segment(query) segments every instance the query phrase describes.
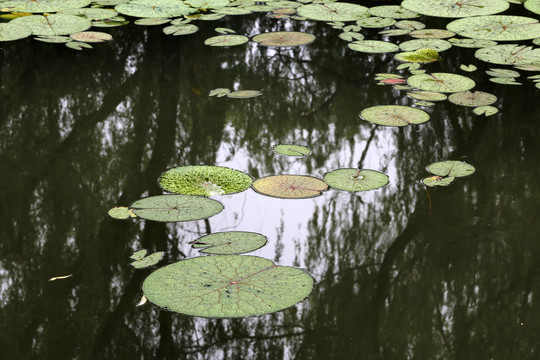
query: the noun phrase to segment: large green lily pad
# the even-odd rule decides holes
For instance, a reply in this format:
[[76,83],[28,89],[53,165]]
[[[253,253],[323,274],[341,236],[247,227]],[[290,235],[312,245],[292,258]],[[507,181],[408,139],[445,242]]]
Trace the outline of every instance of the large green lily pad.
[[253,41],[261,45],[275,47],[290,47],[303,45],[308,44],[314,41],[316,37],[314,35],[302,32],[290,31],[280,31],[278,32],[270,32],[257,35],[252,38],[252,42]]
[[0,23],[0,41],[12,41],[21,39],[29,36],[33,33],[30,29],[23,25],[18,25],[10,23]]
[[43,13],[49,13],[56,12],[67,9],[78,8],[84,7],[90,4],[92,0],[18,0],[16,1],[6,1],[0,2],[0,9],[5,12]]
[[13,20],[9,23],[18,26],[23,25],[29,28],[32,32],[32,34],[40,36],[59,35],[66,35],[86,30],[91,27],[91,23],[88,19],[73,15],[52,14],[46,16],[40,15],[36,15],[20,17]]
[[356,21],[370,16],[367,7],[355,4],[343,2],[327,2],[329,3],[317,4],[311,4],[303,5],[297,8],[298,14],[309,19],[325,21]]
[[380,125],[389,126],[406,126],[412,124],[420,124],[428,121],[430,117],[428,113],[419,109],[411,107],[398,105],[380,105],[367,108],[360,113],[360,117],[367,121]]
[[253,256],[229,255],[219,255],[192,258],[168,265],[155,271],[146,278],[142,286],[143,293],[149,301],[168,310],[194,316],[227,318],[253,316],[279,311],[297,304],[311,293],[314,282],[313,278],[303,270],[292,267],[278,266],[270,260]]
[[348,47],[352,50],[360,52],[371,53],[382,53],[395,52],[399,50],[399,46],[389,42],[376,40],[358,40],[360,41],[355,41],[348,44]]
[[86,18],[89,20],[103,20],[112,18],[118,15],[116,11],[108,9],[96,8],[78,8],[74,9],[67,9],[60,12],[60,14],[71,15],[81,16]]
[[446,93],[450,93],[464,91],[472,89],[475,85],[475,82],[469,78],[461,75],[449,73],[433,73],[431,74],[419,74],[409,77],[407,81],[410,86],[422,90]]
[[115,10],[120,13],[126,15],[143,18],[149,18],[153,17],[158,18],[162,18],[177,17],[190,14],[197,10],[193,8],[181,1],[175,0],[132,0],[127,3],[122,3],[116,6],[115,5]]
[[482,15],[487,15],[499,13],[505,11],[510,6],[506,0],[404,0],[400,5],[407,9],[424,15],[436,17],[461,18]]
[[471,165],[465,162],[459,161],[455,161],[447,160],[433,163],[427,166],[427,170],[432,174],[444,177],[462,177],[470,175],[475,172],[475,168]]
[[341,190],[350,191],[364,191],[377,189],[389,184],[389,176],[378,171],[366,169],[342,168],[329,172],[324,175],[324,180],[330,187]]
[[220,213],[225,208],[222,204],[215,200],[199,196],[181,195],[160,195],[144,198],[136,201],[129,206],[134,214],[144,219],[165,222],[174,222],[191,221],[205,219]]
[[486,62],[496,64],[507,64],[520,65],[534,63],[540,63],[540,48],[534,48],[530,46],[514,44],[509,44],[507,45],[498,45],[482,48],[475,52],[475,57]]
[[534,18],[518,16],[495,15],[491,16],[481,16],[470,18],[459,19],[451,22],[447,25],[447,29],[465,37],[487,40],[502,41],[514,41],[532,39],[540,36],[540,23]]
[[294,199],[301,199],[312,198],[320,195],[328,189],[328,185],[322,180],[313,176],[303,175],[274,175],[257,179],[253,182],[252,187],[255,191],[263,195],[279,198]]
[[250,252],[259,249],[267,243],[267,237],[259,233],[240,231],[231,231],[229,232],[222,232],[210,234],[202,237],[190,243],[194,249],[199,249],[201,253],[223,255],[240,254]]
[[468,91],[462,91],[464,92],[459,92],[449,95],[448,100],[453,103],[458,105],[470,107],[484,106],[493,104],[498,98],[494,95],[486,92],[478,91],[474,92]]
[[540,0],[527,0],[526,2],[525,0],[524,6],[525,8],[534,13],[540,15]]
[[207,166],[201,165],[199,166],[186,166],[173,168],[163,173],[158,180],[161,187],[165,190],[176,193],[191,195],[197,195],[210,196],[236,193],[244,191],[249,188],[253,180],[250,176],[238,170],[217,166]]

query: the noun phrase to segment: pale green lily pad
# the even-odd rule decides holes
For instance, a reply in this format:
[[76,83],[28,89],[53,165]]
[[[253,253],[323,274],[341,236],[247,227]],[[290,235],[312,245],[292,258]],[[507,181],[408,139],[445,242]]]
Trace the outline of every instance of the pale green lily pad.
[[73,41],[73,39],[67,36],[43,36],[39,37],[35,37],[34,40],[51,43],[65,43]]
[[494,15],[492,16],[482,16],[460,19],[453,21],[447,25],[447,29],[465,37],[487,40],[502,41],[513,41],[533,39],[540,36],[540,23],[534,18],[518,16]]
[[68,9],[57,12],[60,14],[82,16],[90,20],[104,20],[109,19],[118,15],[116,11],[108,9],[94,8],[78,8],[74,9]]
[[533,39],[533,44],[538,45],[540,46],[540,37]]
[[142,26],[153,26],[165,24],[170,22],[172,20],[168,18],[141,18],[134,21],[134,24]]
[[454,46],[456,46],[466,48],[483,48],[485,47],[497,45],[497,42],[491,40],[471,39],[470,39],[451,38],[447,40]]
[[18,25],[10,23],[0,23],[0,41],[12,41],[21,39],[29,36],[33,33],[30,29],[23,25]]
[[85,32],[81,32],[70,34],[70,37],[74,40],[84,42],[94,42],[92,43],[108,41],[112,40],[112,36],[110,34],[102,32],[88,31],[83,31]]
[[495,114],[498,113],[498,109],[496,107],[490,106],[482,106],[474,108],[473,112],[477,115],[481,115],[490,116]]
[[469,78],[461,75],[449,73],[433,73],[431,74],[420,74],[414,75],[408,78],[408,84],[414,88],[422,90],[439,92],[444,93],[450,93],[464,91],[472,89],[475,85],[475,82]]
[[231,255],[219,255],[198,257],[180,261],[156,270],[146,278],[142,286],[143,293],[149,301],[170,311],[194,316],[227,318],[252,316],[276,312],[295,305],[307,297],[312,291],[314,279],[302,269],[275,265],[271,260],[253,256]]
[[163,259],[164,253],[165,252],[155,252],[141,259],[135,261],[131,263],[132,266],[137,269],[141,269],[146,268],[152,266],[156,264]]
[[507,85],[522,85],[522,83],[516,82],[514,78],[502,77],[491,77],[493,78],[489,78],[489,81],[500,84]]
[[399,48],[404,51],[409,52],[422,49],[432,49],[438,51],[436,52],[441,52],[449,49],[453,46],[451,43],[445,40],[441,39],[416,39],[403,42],[399,45]]
[[377,189],[386,186],[389,182],[389,176],[378,171],[366,169],[342,168],[329,172],[324,175],[324,180],[330,187],[341,190],[357,192],[358,191],[365,191]]
[[395,19],[379,17],[369,17],[356,21],[357,25],[362,27],[369,28],[377,28],[388,27],[393,25],[397,22],[396,21]]
[[287,8],[291,9],[295,9],[304,4],[301,3],[296,1],[280,0],[276,0],[278,1],[266,1],[265,4],[274,7],[278,9],[283,9]]
[[226,96],[229,98],[243,99],[256,97],[262,95],[262,91],[256,90],[238,90],[236,91],[231,92]]
[[338,35],[339,37],[340,38],[346,41],[350,41],[348,42],[355,41],[364,40],[364,35],[359,33],[353,32],[343,32]]
[[217,33],[224,34],[232,34],[236,33],[236,31],[232,29],[228,28],[220,27],[214,29]]
[[80,51],[84,49],[90,49],[93,47],[89,44],[84,42],[74,41],[70,41],[72,42],[67,42],[65,45],[70,48],[76,50]]
[[[192,21],[192,19],[183,17],[182,17],[172,20],[170,24],[172,25],[179,26],[183,25],[188,24]],[[151,19],[150,17],[149,19]]]
[[96,0],[98,1],[93,1],[97,4],[105,6],[114,6],[122,3],[126,3],[130,1],[128,0]]
[[412,98],[417,100],[428,101],[442,101],[447,99],[447,95],[437,92],[429,91],[418,90],[414,91],[411,91],[407,93],[408,96]]
[[420,14],[406,9],[398,5],[384,5],[382,6],[377,6],[369,8],[369,13],[373,16],[388,18],[399,19],[408,19],[415,18],[420,16]]
[[473,72],[477,70],[477,67],[475,65],[471,64],[467,65],[464,64],[460,65],[460,69],[467,72]]
[[409,35],[412,37],[422,39],[443,39],[452,37],[456,34],[455,33],[451,31],[440,29],[418,29],[420,30],[415,30],[410,32]]
[[218,36],[211,37],[205,40],[204,44],[209,46],[213,46],[224,47],[241,45],[246,43],[250,40],[248,37],[241,35],[222,35]]
[[177,17],[193,13],[196,9],[193,8],[181,1],[175,0],[132,0],[128,3],[122,3],[116,6],[115,9],[119,13],[130,16],[144,18],[164,18]]
[[406,69],[410,71],[414,71],[419,69],[421,65],[417,63],[403,63],[405,64],[401,64],[398,66],[397,67],[398,70]]
[[504,78],[502,77],[511,78],[519,77],[520,73],[516,71],[508,69],[498,68],[490,68],[490,69],[486,71],[486,74],[493,77],[494,77]]
[[435,175],[436,176],[431,176],[423,179],[421,182],[427,186],[431,187],[440,186],[447,186],[451,184],[455,179],[456,178],[451,176],[443,177],[439,176]]
[[383,41],[373,40],[363,40],[359,41],[355,41],[348,44],[347,45],[350,49],[355,51],[369,53],[384,53],[395,52],[399,50],[398,46],[392,43]]
[[532,63],[540,63],[540,49],[529,46],[514,44],[510,44],[506,45],[498,45],[482,48],[475,52],[475,57],[485,62],[504,65],[505,64],[522,65]]
[[344,26],[343,29],[344,32],[357,32],[361,30],[361,27],[357,25],[346,25],[348,26]]
[[413,20],[402,20],[395,23],[394,26],[400,29],[413,30],[421,29],[425,28],[425,24],[421,22]]
[[199,249],[201,253],[223,255],[241,254],[257,250],[267,243],[267,237],[261,234],[252,232],[236,231],[229,232],[222,232],[210,234],[202,237],[190,243],[194,249]]
[[146,249],[142,249],[133,253],[130,257],[130,259],[135,260],[139,260],[143,259],[146,255],[147,254],[147,250]]
[[218,9],[227,7],[229,4],[229,0],[184,0],[183,2],[196,9],[208,10],[209,9]]
[[506,0],[420,0],[404,0],[400,5],[407,9],[424,15],[436,17],[459,18],[472,17],[472,16],[496,14],[504,11],[508,9],[509,5]]
[[19,0],[17,1],[6,1],[0,2],[0,9],[5,12],[9,11],[10,12],[37,13],[51,13],[73,8],[82,8],[90,4],[92,0]]
[[527,0],[526,2],[525,0],[524,6],[525,8],[534,13],[540,15],[540,0]]
[[422,69],[417,69],[419,70],[411,70],[410,73],[414,75],[415,74],[422,74],[426,73],[426,70]]
[[115,208],[111,208],[108,212],[108,215],[116,219],[127,219],[131,217],[136,217],[136,215],[127,207],[113,207]]
[[217,14],[226,15],[243,15],[252,13],[252,11],[246,8],[245,8],[225,7],[227,8],[216,9],[212,10]]
[[252,38],[252,41],[264,46],[279,47],[290,47],[304,45],[308,44],[314,41],[316,37],[314,35],[302,32],[290,31],[280,31],[278,32],[270,32],[257,35]]
[[415,105],[425,107],[431,107],[435,105],[435,103],[427,101],[418,101],[413,104]]
[[429,114],[422,110],[411,107],[398,105],[379,105],[364,109],[360,114],[360,117],[365,120],[375,124],[387,126],[406,126],[412,124],[420,124],[428,121],[430,117]]
[[514,68],[521,70],[528,71],[540,71],[540,62],[538,63],[534,63],[522,64],[514,65]]
[[473,174],[475,170],[474,166],[462,161],[457,161],[447,160],[433,163],[427,166],[427,170],[431,173],[443,177],[462,177],[467,176]]
[[418,50],[410,52],[405,52],[399,53],[394,56],[397,60],[409,62],[414,63],[430,63],[435,61],[439,61],[442,59],[436,50],[431,48],[423,48]]
[[467,91],[460,92],[454,93],[448,96],[448,100],[453,103],[458,105],[470,107],[475,107],[489,105],[493,104],[497,101],[497,97],[494,95],[486,92],[478,91],[475,92]]
[[208,96],[214,96],[221,97],[225,96],[231,92],[230,89],[226,88],[218,88],[210,91]]
[[343,2],[330,2],[323,4],[311,4],[303,5],[297,8],[298,14],[309,19],[324,21],[354,21],[369,17],[370,15],[367,7],[355,4]]
[[101,27],[106,28],[122,26],[126,25],[130,22],[128,21],[121,21],[113,20],[115,21],[105,20],[102,20],[98,21],[92,21],[92,26],[95,27]]
[[91,22],[87,19],[72,15],[52,14],[47,16],[39,15],[26,16],[17,18],[11,21],[10,24],[20,26],[22,25],[28,27],[32,32],[32,34],[39,36],[62,35],[68,35],[77,32],[84,31],[91,27]]
[[303,199],[312,198],[321,195],[324,190],[325,192],[328,188],[327,184],[322,180],[313,176],[303,175],[274,175],[257,179],[253,182],[252,187],[257,193],[272,197],[290,199]]
[[383,35],[388,36],[400,36],[405,35],[411,32],[411,30],[403,29],[391,29],[387,30],[384,30],[377,33]]
[[198,26],[191,24],[184,24],[182,25],[171,25],[164,28],[163,27],[163,32],[168,35],[178,36],[181,35],[187,35],[192,34],[198,31]]
[[199,165],[197,166],[185,166],[172,168],[163,173],[158,180],[160,185],[164,190],[176,193],[191,195],[198,195],[209,196],[229,194],[241,192],[247,190],[250,186],[253,180],[250,176],[240,171],[226,167]]
[[207,21],[212,21],[221,19],[225,17],[225,14],[221,14],[215,13],[214,14],[210,13],[208,14],[200,14],[200,17],[199,15],[198,20]]
[[300,145],[286,144],[280,144],[272,147],[272,151],[277,154],[281,155],[297,157],[303,157],[307,156],[311,154],[311,150],[308,147]]
[[257,5],[252,5],[244,8],[253,12],[269,12],[275,9],[273,6],[261,5],[255,4]]
[[377,73],[375,79],[375,80],[392,79],[400,79],[404,77],[402,76],[397,74],[387,73]]
[[219,201],[200,196],[182,195],[160,195],[141,199],[131,204],[130,207],[134,214],[144,219],[163,222],[178,222],[199,220],[206,219],[219,213],[225,208]]

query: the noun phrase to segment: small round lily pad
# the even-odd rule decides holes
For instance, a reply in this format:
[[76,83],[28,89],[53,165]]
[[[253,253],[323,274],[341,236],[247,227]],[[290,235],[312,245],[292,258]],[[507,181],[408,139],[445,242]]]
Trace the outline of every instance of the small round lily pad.
[[228,232],[223,232],[213,233],[202,237],[190,243],[192,244],[192,248],[200,250],[200,253],[224,255],[239,254],[250,252],[259,249],[267,243],[267,237],[261,234],[252,232],[236,231],[232,231]]
[[443,177],[435,175],[423,179],[422,181],[425,185],[430,187],[441,186],[447,186],[451,184],[455,179],[456,178],[451,176]]
[[399,47],[401,50],[409,52],[421,49],[432,49],[438,51],[436,52],[441,52],[449,49],[453,46],[451,43],[445,40],[441,39],[415,39],[400,43]]
[[414,90],[416,91],[411,91],[407,93],[408,96],[412,98],[417,100],[428,101],[442,101],[447,99],[447,95],[438,92],[428,91],[418,90]]
[[454,32],[442,29],[418,29],[420,30],[415,30],[409,33],[410,36],[416,38],[420,38],[427,39],[425,38],[438,39],[443,39],[452,37],[456,34]]
[[298,14],[309,19],[324,21],[354,21],[369,17],[370,15],[367,7],[355,4],[343,2],[329,2],[322,4],[311,4],[303,5],[297,8]]
[[379,125],[390,126],[406,126],[412,124],[420,124],[428,121],[430,117],[428,113],[422,110],[411,107],[398,105],[379,105],[364,109],[360,114],[360,117],[365,120]]
[[137,260],[133,261],[130,265],[137,269],[141,269],[146,268],[152,266],[156,264],[163,259],[164,253],[164,252],[160,251],[162,252],[156,252],[152,254]]
[[127,219],[131,217],[136,217],[136,215],[127,207],[113,207],[115,208],[111,208],[108,212],[108,215],[116,219]]
[[382,53],[395,52],[399,50],[399,46],[392,43],[383,41],[375,40],[361,40],[359,41],[355,41],[348,44],[348,47],[352,50],[360,52],[371,53]]
[[73,40],[85,42],[101,42],[108,41],[112,40],[112,36],[110,34],[102,32],[90,31],[83,31],[85,32],[81,32],[70,34],[70,36]]
[[302,32],[292,31],[281,31],[277,32],[270,32],[257,35],[252,38],[253,41],[260,44],[260,45],[276,47],[290,47],[303,45],[308,44],[314,41],[316,37],[314,35]]
[[324,180],[330,187],[341,190],[350,191],[366,191],[381,188],[389,183],[389,176],[378,171],[366,169],[342,168],[329,172],[324,175]]
[[222,47],[235,46],[244,44],[248,42],[249,38],[245,36],[241,35],[221,35],[217,36],[211,37],[204,41],[204,44],[209,46]]
[[374,17],[370,17],[359,20],[355,23],[360,26],[366,28],[379,28],[388,27],[394,25],[396,22],[396,20],[391,18],[387,18],[372,16]]
[[297,304],[308,296],[312,291],[314,280],[308,273],[301,269],[276,265],[270,260],[253,256],[230,255],[196,257],[170,264],[155,271],[146,278],[142,286],[143,293],[150,302],[174,312],[195,316],[224,318],[254,316],[279,311]]
[[210,196],[236,193],[244,191],[249,188],[253,180],[250,176],[240,171],[226,167],[199,165],[197,166],[188,166],[176,167],[166,171],[159,177],[159,184],[164,190],[176,193],[191,195],[197,195]]
[[369,8],[369,13],[373,16],[388,18],[399,19],[406,19],[415,18],[420,16],[418,13],[408,10],[398,5],[383,5],[381,6],[376,6]]
[[225,95],[229,98],[235,98],[239,99],[250,98],[256,97],[262,95],[262,91],[258,90],[236,90],[238,91],[233,91]]
[[11,23],[0,23],[0,41],[12,41],[17,40],[28,37],[32,34],[32,31],[24,25],[18,25]]
[[422,90],[439,92],[444,93],[451,93],[469,90],[475,86],[475,82],[469,78],[461,75],[449,73],[434,73],[430,74],[420,74],[414,75],[408,78],[408,84],[414,88]]
[[425,24],[421,22],[413,20],[402,20],[395,23],[394,26],[400,29],[413,30],[421,29],[425,28]]
[[475,168],[471,165],[465,162],[448,160],[433,163],[427,166],[427,170],[431,173],[443,177],[462,177],[470,175],[475,172]]
[[454,93],[448,96],[448,100],[453,103],[462,106],[473,107],[489,105],[493,104],[498,98],[494,95],[486,92],[478,91],[475,92],[467,91],[460,92]]
[[280,144],[272,147],[272,151],[277,154],[281,155],[297,157],[303,157],[309,155],[310,155],[311,151],[308,147],[300,145],[286,144]]
[[134,214],[144,219],[165,222],[174,222],[191,221],[205,219],[220,213],[225,207],[218,201],[204,197],[187,195],[160,195],[144,198],[136,201],[129,206]]
[[290,199],[303,199],[312,198],[320,195],[328,189],[328,185],[321,179],[307,175],[273,175],[257,179],[253,182],[252,187],[257,193],[272,197]]

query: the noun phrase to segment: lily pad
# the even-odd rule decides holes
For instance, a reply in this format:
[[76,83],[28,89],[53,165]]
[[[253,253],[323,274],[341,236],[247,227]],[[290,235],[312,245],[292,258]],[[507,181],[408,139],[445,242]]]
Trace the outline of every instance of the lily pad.
[[267,46],[278,47],[290,47],[303,45],[308,44],[314,41],[316,37],[314,35],[302,32],[290,31],[280,31],[278,32],[270,32],[257,35],[252,38],[252,42],[253,41],[261,45]]
[[81,16],[86,18],[89,20],[104,20],[109,19],[118,15],[116,11],[110,9],[94,8],[72,8],[60,11],[59,14],[73,15],[77,16]]
[[[236,7],[227,7],[225,8],[216,9],[212,10],[217,14],[226,15],[243,15],[252,13],[251,9]],[[209,20],[208,18],[205,20]]]
[[428,121],[430,117],[429,114],[422,110],[411,107],[398,105],[379,105],[364,109],[360,114],[360,117],[365,120],[375,124],[387,126],[406,126],[412,124],[420,124]]
[[481,106],[490,105],[496,102],[497,98],[495,95],[486,92],[478,91],[474,92],[468,91],[454,93],[448,96],[448,100],[453,103],[458,105],[470,107],[476,107]]
[[377,28],[388,27],[394,25],[396,22],[396,20],[391,18],[375,17],[369,17],[357,21],[356,23],[360,26],[366,28]]
[[514,65],[514,68],[521,70],[528,71],[540,71],[540,62],[538,63],[534,63],[522,64]]
[[364,39],[364,35],[359,33],[353,32],[344,32],[338,35],[339,37],[340,38],[346,41],[353,41],[362,40]]
[[341,190],[350,191],[366,191],[381,188],[389,183],[389,176],[378,171],[366,169],[343,168],[341,169],[337,169],[327,173],[324,176],[324,180],[330,187]]
[[133,22],[137,25],[144,26],[155,26],[164,24],[168,23],[172,20],[168,18],[141,18],[136,20]]
[[16,1],[4,1],[0,3],[0,8],[3,11],[30,13],[50,13],[72,8],[82,8],[90,4],[92,0],[18,0]]
[[475,85],[475,82],[469,78],[461,75],[449,73],[434,73],[430,74],[420,74],[414,75],[408,78],[408,84],[414,88],[422,90],[446,93],[450,93],[464,91],[472,89]]
[[86,30],[91,27],[92,23],[88,20],[74,15],[51,14],[46,16],[38,15],[26,16],[14,19],[9,23],[18,26],[23,25],[29,28],[32,32],[32,34],[40,36],[59,35],[68,35],[76,32],[80,32]]
[[198,257],[180,261],[156,270],[146,278],[142,286],[143,293],[150,302],[174,312],[195,316],[224,318],[254,316],[279,311],[299,303],[311,293],[315,280],[302,269],[275,265],[271,260],[253,256],[227,255]]
[[225,96],[231,92],[228,88],[218,88],[210,91],[208,96],[214,96],[221,97]]
[[467,65],[464,64],[460,65],[460,69],[467,72],[473,72],[477,70],[477,67],[475,65],[471,64]]
[[416,39],[403,42],[399,45],[399,48],[404,51],[409,52],[422,49],[432,49],[438,51],[436,52],[441,52],[449,49],[453,46],[451,43],[445,40],[441,39]]
[[246,43],[250,40],[248,37],[241,35],[221,35],[217,36],[211,37],[204,41],[204,44],[210,46],[215,46],[224,47],[241,45]]
[[116,219],[127,219],[131,217],[136,217],[136,215],[127,207],[113,207],[115,208],[111,208],[108,212],[108,215]]
[[256,97],[262,95],[262,91],[258,90],[238,90],[236,91],[231,92],[226,96],[229,98],[236,98],[240,99],[251,98]]
[[473,112],[477,115],[481,115],[490,116],[495,114],[498,113],[498,109],[496,107],[490,106],[482,106],[474,108]]
[[277,154],[281,155],[298,157],[302,157],[310,155],[311,151],[308,147],[300,145],[284,144],[280,144],[272,147],[272,151]]
[[115,9],[119,13],[130,16],[144,18],[164,18],[177,17],[190,14],[197,10],[193,8],[181,1],[175,0],[132,0],[127,3],[122,3],[116,6]]
[[466,48],[480,48],[497,45],[497,42],[491,40],[471,39],[451,38],[447,40],[454,46],[456,46]]
[[322,180],[318,178],[306,175],[274,175],[257,179],[253,182],[252,187],[255,191],[263,195],[280,198],[293,199],[301,199],[312,198],[320,195],[328,189],[328,185]]
[[447,25],[447,29],[465,37],[487,40],[502,41],[513,41],[533,39],[540,36],[540,23],[536,19],[528,17],[500,15],[494,15],[492,16],[480,16],[469,18],[459,19],[451,22]]
[[456,178],[451,176],[443,177],[435,175],[426,178],[421,181],[425,184],[425,185],[430,187],[441,186],[447,186],[451,184],[455,179]]
[[516,71],[508,69],[496,68],[490,68],[490,69],[486,71],[486,74],[490,76],[497,77],[503,77],[512,78],[519,77],[520,73]]
[[137,269],[147,268],[156,264],[163,259],[164,253],[165,252],[156,252],[152,254],[143,258],[137,260],[131,263],[132,266]]
[[140,260],[146,256],[147,252],[147,250],[146,249],[142,249],[133,253],[130,257],[130,259],[136,260]]
[[435,103],[427,101],[418,101],[413,104],[415,105],[425,107],[431,107],[435,105]]
[[524,6],[525,8],[534,13],[540,15],[540,0],[527,0],[526,2],[525,0]]
[[394,26],[400,29],[413,30],[421,29],[425,28],[425,24],[421,22],[413,20],[402,20],[395,23]]
[[405,52],[399,53],[394,56],[397,60],[416,63],[430,63],[435,61],[439,61],[442,59],[438,53],[435,49],[427,48],[423,48],[412,52]]
[[198,31],[199,27],[193,24],[183,24],[181,25],[171,25],[164,28],[163,27],[163,32],[167,35],[171,35],[175,36],[186,35],[192,34]]
[[465,162],[448,160],[433,163],[427,166],[427,170],[431,173],[443,177],[462,177],[470,175],[475,172],[475,168],[471,165]]
[[210,234],[202,237],[190,243],[194,249],[199,249],[201,253],[223,255],[240,254],[250,252],[259,249],[267,243],[267,237],[261,234],[252,232],[234,231],[229,232],[222,232]]
[[21,39],[29,36],[33,33],[30,29],[23,25],[18,25],[11,23],[0,23],[0,41],[12,41]]
[[384,5],[382,6],[377,6],[369,8],[369,13],[373,16],[388,18],[399,19],[408,19],[415,18],[420,16],[418,13],[408,10],[398,5]]
[[38,37],[35,37],[34,40],[51,43],[67,43],[73,41],[73,39],[67,36],[42,36]]
[[359,41],[355,41],[348,44],[347,45],[350,49],[355,51],[369,53],[384,53],[395,52],[399,50],[398,46],[392,43],[383,41],[375,40],[361,40]]
[[529,46],[514,44],[510,44],[506,45],[498,45],[482,48],[475,52],[475,57],[485,62],[497,64],[507,64],[520,65],[532,63],[540,63],[540,49]]
[[84,42],[74,41],[70,41],[72,42],[67,42],[65,45],[70,48],[76,50],[80,51],[86,48],[86,49],[90,49],[93,47],[89,44]]
[[489,79],[489,81],[500,84],[507,85],[521,85],[523,84],[518,82],[513,78],[503,77],[501,78],[493,77]]
[[461,0],[404,0],[400,5],[407,9],[424,15],[436,17],[458,18],[462,18],[481,15],[488,15],[502,12],[508,9],[509,5],[506,0],[469,0],[465,1]]
[[240,171],[224,167],[199,165],[201,166],[189,166],[175,167],[163,173],[158,180],[160,185],[164,190],[176,193],[191,195],[197,195],[210,196],[236,193],[244,191],[249,188],[253,180],[250,176]]
[[229,4],[229,0],[184,0],[183,2],[196,9],[206,10],[211,9],[217,9],[227,7]]
[[355,4],[343,2],[327,2],[329,3],[317,4],[311,4],[303,5],[297,8],[298,14],[309,19],[324,21],[354,21],[369,17],[370,15],[367,7]]
[[442,101],[447,99],[447,95],[437,92],[429,91],[418,90],[414,91],[411,91],[407,93],[408,96],[412,98],[417,100],[438,101]]
[[145,198],[138,200],[130,205],[134,214],[144,219],[165,222],[178,222],[199,220],[208,218],[221,212],[225,208],[222,204],[215,200],[199,196],[181,195],[160,195]]
[[452,37],[456,34],[454,32],[442,29],[418,29],[420,30],[415,30],[409,33],[410,36],[415,38],[428,39],[426,38],[435,39],[443,39]]
[[110,34],[102,32],[88,31],[83,31],[85,32],[81,32],[70,34],[70,36],[73,40],[85,42],[99,42],[108,41],[112,40],[112,36]]

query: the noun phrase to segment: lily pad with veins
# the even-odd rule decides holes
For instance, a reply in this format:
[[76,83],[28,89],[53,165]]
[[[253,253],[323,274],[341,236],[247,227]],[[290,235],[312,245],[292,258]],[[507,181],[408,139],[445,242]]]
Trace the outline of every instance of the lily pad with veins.
[[85,18],[73,15],[52,14],[48,15],[35,15],[20,17],[13,20],[8,24],[17,25],[21,25],[25,26],[31,30],[33,35],[43,36],[58,35],[66,35],[86,30],[92,26],[91,22]]
[[286,144],[279,144],[272,147],[272,151],[277,154],[281,155],[297,157],[302,157],[310,155],[311,151],[308,147],[300,145]]
[[475,172],[475,168],[471,165],[465,162],[461,161],[457,161],[447,160],[433,163],[427,166],[427,170],[432,174],[444,177],[462,177],[470,175]]
[[355,41],[348,44],[348,47],[352,50],[360,52],[371,53],[382,53],[395,52],[399,50],[399,46],[389,42],[376,40],[358,40],[360,41]]
[[475,82],[469,78],[461,75],[449,73],[433,73],[431,74],[420,74],[414,75],[408,78],[408,84],[414,88],[422,90],[446,93],[451,93],[469,90],[475,86]]
[[350,191],[366,191],[381,188],[389,183],[389,176],[378,171],[366,169],[343,168],[341,169],[337,169],[327,173],[324,176],[324,180],[330,187],[341,190]]
[[224,318],[254,316],[279,311],[295,305],[306,298],[312,291],[314,280],[308,273],[301,269],[277,265],[270,260],[253,256],[231,255],[218,255],[192,258],[174,263],[156,270],[145,279],[142,286],[143,293],[150,302],[174,312],[195,316]]
[[379,125],[390,126],[406,126],[412,124],[420,124],[428,121],[430,117],[429,114],[422,110],[411,107],[398,105],[380,105],[367,108],[360,113],[360,117],[365,120]]
[[422,182],[423,183],[427,186],[431,187],[440,186],[447,186],[451,184],[455,179],[455,177],[447,176],[449,177],[443,177],[435,175],[423,179]]
[[211,37],[203,41],[205,45],[217,47],[224,47],[241,45],[247,43],[250,39],[248,37],[241,35],[220,35],[218,36]]
[[0,8],[3,11],[30,13],[51,13],[61,11],[67,9],[82,8],[90,4],[92,0],[17,0],[13,1],[6,1],[0,2]]
[[454,93],[448,96],[448,100],[453,103],[462,106],[473,107],[489,105],[493,104],[498,98],[494,95],[486,92],[478,91],[475,92],[467,91],[460,92]]
[[202,237],[190,243],[194,249],[198,249],[201,253],[225,255],[247,253],[259,249],[267,243],[267,237],[259,233],[240,231],[231,231],[229,232],[223,232],[213,233]]
[[220,213],[225,208],[222,204],[215,200],[199,196],[183,195],[160,195],[144,198],[136,201],[129,206],[134,214],[144,219],[165,222],[174,222],[191,221],[205,219]]
[[424,15],[437,17],[458,18],[472,17],[472,16],[496,14],[504,11],[508,9],[509,5],[506,0],[404,0],[400,5],[407,9]]
[[533,63],[540,63],[540,48],[534,48],[530,46],[514,44],[509,44],[505,45],[498,45],[481,48],[475,52],[475,57],[481,60],[489,63],[505,65],[505,64],[522,65]]
[[355,4],[343,2],[327,2],[329,3],[317,4],[311,4],[303,5],[297,8],[298,14],[309,19],[324,21],[356,21],[371,16],[367,7]]
[[290,47],[303,45],[308,44],[314,41],[316,37],[314,35],[302,32],[292,31],[281,31],[277,32],[272,32],[264,33],[254,36],[251,40],[261,45],[275,47]]
[[470,18],[459,19],[451,22],[447,25],[447,29],[465,37],[484,40],[505,41],[513,41],[533,39],[540,36],[540,24],[538,20],[530,17],[502,15],[493,15],[491,16],[481,16]]
[[302,199],[311,198],[319,196],[328,189],[328,185],[321,179],[307,175],[273,175],[257,179],[253,182],[252,187],[255,191],[263,195],[279,198],[292,199]]

